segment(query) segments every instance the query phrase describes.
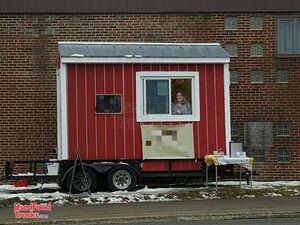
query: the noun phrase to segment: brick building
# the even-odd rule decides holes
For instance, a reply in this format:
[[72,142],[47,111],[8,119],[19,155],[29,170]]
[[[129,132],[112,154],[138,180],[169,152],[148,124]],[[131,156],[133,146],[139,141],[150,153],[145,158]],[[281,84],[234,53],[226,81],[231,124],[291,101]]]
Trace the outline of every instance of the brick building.
[[168,42],[204,43],[219,42],[231,56],[230,70],[231,74],[231,102],[232,140],[242,142],[249,155],[255,156],[255,168],[260,174],[259,179],[300,179],[300,113],[300,82],[298,78],[300,74],[300,3],[296,0],[275,1],[269,0],[249,0],[242,4],[240,0],[223,1],[219,0],[204,1],[200,0],[179,1],[165,0],[140,1],[134,0],[120,1],[116,0],[106,1],[86,0],[82,6],[82,1],[57,0],[53,1],[13,0],[0,0],[0,164],[0,173],[3,173],[4,161],[14,159],[39,159],[51,157],[51,150],[57,146],[56,97],[56,73],[57,47],[59,41],[75,41]]

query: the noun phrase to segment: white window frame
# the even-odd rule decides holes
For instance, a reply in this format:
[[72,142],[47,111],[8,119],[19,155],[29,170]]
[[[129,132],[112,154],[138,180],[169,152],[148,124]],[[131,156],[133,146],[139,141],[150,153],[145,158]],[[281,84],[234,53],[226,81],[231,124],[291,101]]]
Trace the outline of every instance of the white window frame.
[[[200,121],[200,106],[199,83],[199,72],[189,72],[191,71],[183,72],[164,72],[157,71],[153,72],[136,72],[136,108],[137,122],[164,122],[171,121],[169,122],[176,121]],[[146,112],[146,90],[145,86],[146,80],[169,80],[169,85],[172,79],[191,79],[191,91],[192,103],[191,101],[192,109],[192,114],[178,115],[173,115],[171,109],[172,105],[171,104],[171,99],[169,105],[170,109],[169,114],[154,114],[148,115],[144,112]],[[171,96],[171,86],[169,86],[169,92],[169,96]]]

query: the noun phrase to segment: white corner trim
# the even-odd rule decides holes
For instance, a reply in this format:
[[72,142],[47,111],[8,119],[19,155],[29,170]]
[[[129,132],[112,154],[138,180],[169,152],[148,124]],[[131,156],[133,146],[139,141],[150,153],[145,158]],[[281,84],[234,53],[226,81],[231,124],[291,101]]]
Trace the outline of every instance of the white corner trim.
[[60,116],[61,120],[60,125],[61,133],[61,147],[60,151],[61,153],[61,159],[59,160],[63,160],[68,159],[68,132],[67,113],[67,71],[66,69],[67,65],[62,63],[61,68],[59,82],[60,80],[60,100],[59,104],[60,112]]
[[225,131],[226,149],[226,155],[229,155],[229,146],[231,139],[231,123],[230,104],[230,79],[229,64],[224,64],[224,91],[225,117]]
[[61,152],[62,147],[61,147],[62,145],[61,140],[62,142],[61,135],[61,110],[60,106],[61,96],[60,91],[61,93],[60,86],[60,77],[61,69],[58,69],[56,73],[56,79],[57,97],[57,155],[57,159],[61,159],[62,151]]
[[192,64],[202,63],[209,64],[214,64],[221,63],[219,64],[229,63],[230,59],[228,58],[145,58],[138,56],[134,56],[130,57],[126,56],[122,57],[91,57],[80,56],[76,57],[62,57],[61,60],[62,63],[103,63],[101,64],[110,63],[155,63],[159,64],[168,63],[179,64],[177,63]]

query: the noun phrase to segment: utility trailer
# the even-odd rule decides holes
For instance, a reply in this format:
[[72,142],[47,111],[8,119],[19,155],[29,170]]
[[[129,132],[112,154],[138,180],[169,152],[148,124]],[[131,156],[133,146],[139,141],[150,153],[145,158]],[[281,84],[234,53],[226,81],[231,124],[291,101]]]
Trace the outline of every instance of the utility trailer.
[[[78,152],[82,159],[91,191],[95,191],[100,183],[105,183],[110,191],[121,190],[133,190],[145,177],[183,177],[200,176],[205,171],[204,156],[220,150],[228,155],[230,138],[229,69],[229,57],[219,44],[211,43],[151,43],[87,42],[58,42],[59,54],[57,68],[57,77],[58,147],[56,163],[59,169],[56,175],[43,174],[49,179],[58,179],[62,186],[70,187],[71,172]],[[83,191],[87,188],[83,181],[83,174],[78,165],[75,171],[73,187],[74,191]],[[10,161],[6,164],[6,179],[17,179],[13,175],[13,165]],[[182,112],[177,108],[188,103],[189,111]],[[177,94],[183,95],[183,102],[178,104]],[[34,174],[26,177],[34,179],[38,176],[35,170]],[[54,161],[43,161],[42,164],[49,163]],[[26,162],[31,164],[35,162]]]

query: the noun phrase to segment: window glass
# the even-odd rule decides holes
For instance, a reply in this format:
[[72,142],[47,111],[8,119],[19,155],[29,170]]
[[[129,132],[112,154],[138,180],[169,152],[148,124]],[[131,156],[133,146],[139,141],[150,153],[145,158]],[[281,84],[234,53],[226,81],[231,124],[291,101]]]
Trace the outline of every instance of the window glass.
[[278,149],[278,162],[283,163],[289,163],[290,161],[290,152],[286,149]]
[[237,28],[237,26],[238,22],[236,17],[226,17],[225,20],[225,30],[236,30]]
[[288,83],[289,81],[289,74],[288,70],[277,70],[277,83]]
[[238,137],[240,132],[239,131],[239,123],[235,122],[232,122],[231,127],[231,135],[234,137]]
[[262,30],[263,28],[263,18],[261,17],[251,17],[250,20],[250,29],[253,30]]
[[252,157],[256,160],[254,161],[261,162],[265,162],[266,160],[266,150],[261,148],[250,148],[247,153]]
[[266,149],[273,146],[273,123],[271,122],[248,122],[244,123],[244,146],[245,146],[249,148],[261,148]]
[[146,80],[146,114],[169,114],[169,81],[167,80]]
[[250,55],[253,56],[263,56],[263,45],[261,44],[251,44],[250,49]]
[[251,71],[251,83],[263,83],[264,81],[264,76],[262,71],[258,70],[255,70]]
[[237,44],[226,44],[225,46],[225,50],[230,56],[231,57],[237,57],[238,53],[238,48]]
[[96,113],[121,113],[121,95],[96,95]]
[[288,122],[278,122],[277,125],[277,136],[289,136],[290,134],[290,127]]
[[238,82],[238,71],[232,70],[230,72],[230,83],[233,84],[237,84]]
[[192,114],[192,109],[191,84],[191,79],[173,79],[171,80],[172,88],[172,114],[182,115],[185,114]]
[[294,36],[293,27],[293,20],[283,20],[279,21],[279,53],[292,53],[293,51]]

